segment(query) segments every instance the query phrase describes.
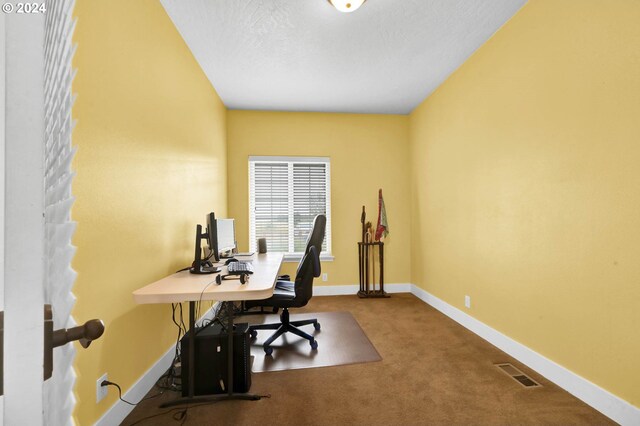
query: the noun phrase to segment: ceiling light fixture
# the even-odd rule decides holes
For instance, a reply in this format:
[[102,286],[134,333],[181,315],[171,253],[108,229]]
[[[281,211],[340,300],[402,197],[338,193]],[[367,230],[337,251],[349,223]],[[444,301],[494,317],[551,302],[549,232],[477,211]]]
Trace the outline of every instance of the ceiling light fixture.
[[328,0],[337,10],[341,12],[348,13],[352,12],[358,9],[366,0]]

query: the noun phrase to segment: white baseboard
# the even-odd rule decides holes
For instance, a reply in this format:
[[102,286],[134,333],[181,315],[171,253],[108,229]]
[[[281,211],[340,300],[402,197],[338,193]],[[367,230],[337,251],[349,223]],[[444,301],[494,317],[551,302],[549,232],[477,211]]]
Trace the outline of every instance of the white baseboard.
[[[123,394],[122,398],[128,401],[135,402],[141,400],[152,388],[158,379],[169,367],[174,357],[175,350],[175,346],[173,346],[154,364]],[[118,400],[104,414],[95,424],[95,426],[115,426],[120,425],[127,416],[135,407]]]
[[640,409],[600,387],[503,334],[420,288],[412,284],[412,293],[417,297],[479,336],[516,359],[611,419],[622,425],[636,426],[640,425]]
[[[175,347],[173,344],[162,357],[151,366],[123,395],[122,398],[131,402],[140,401],[153,387],[158,379],[167,371],[170,366],[175,354]],[[118,399],[103,415],[95,424],[95,426],[119,426],[135,407],[125,403]],[[211,319],[218,306],[216,302],[195,324],[200,324],[206,319]],[[111,380],[118,380],[115,377]]]
[[[352,295],[356,295],[359,290],[359,285],[314,285],[313,290],[313,296],[318,296]],[[408,283],[392,283],[388,284],[385,284],[385,292],[390,293],[408,293],[412,291],[412,284]]]

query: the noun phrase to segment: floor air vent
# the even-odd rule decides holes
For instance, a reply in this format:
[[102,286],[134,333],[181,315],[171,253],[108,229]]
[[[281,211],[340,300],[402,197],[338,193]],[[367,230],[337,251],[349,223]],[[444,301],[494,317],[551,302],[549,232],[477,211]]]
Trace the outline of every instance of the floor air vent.
[[541,385],[529,377],[511,364],[507,363],[501,363],[499,364],[495,364],[496,367],[525,387],[540,387]]

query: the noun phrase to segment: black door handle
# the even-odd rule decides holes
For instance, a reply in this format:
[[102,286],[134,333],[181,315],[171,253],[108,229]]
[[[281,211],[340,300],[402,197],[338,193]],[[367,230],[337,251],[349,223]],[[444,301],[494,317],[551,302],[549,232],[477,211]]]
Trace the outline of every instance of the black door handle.
[[88,321],[83,325],[67,329],[61,329],[53,331],[52,344],[53,348],[62,346],[77,339],[84,349],[88,347],[92,341],[97,339],[104,333],[104,325],[102,321],[98,319],[93,319]]
[[53,330],[53,319],[51,305],[45,305],[44,330],[44,381],[51,377],[53,368],[53,348],[62,346],[70,342],[78,340],[83,348],[88,348],[91,342],[101,337],[104,332],[105,327],[102,321],[98,319],[93,319],[88,321],[83,325],[67,329]]

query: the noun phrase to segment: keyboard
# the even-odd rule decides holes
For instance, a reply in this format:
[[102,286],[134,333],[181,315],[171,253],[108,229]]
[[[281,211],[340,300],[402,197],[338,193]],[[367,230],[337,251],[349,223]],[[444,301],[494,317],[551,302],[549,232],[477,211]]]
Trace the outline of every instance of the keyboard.
[[253,269],[251,264],[247,262],[242,262],[238,261],[236,262],[232,262],[228,265],[227,266],[229,275],[230,274],[241,274],[246,273],[251,274],[253,273]]

